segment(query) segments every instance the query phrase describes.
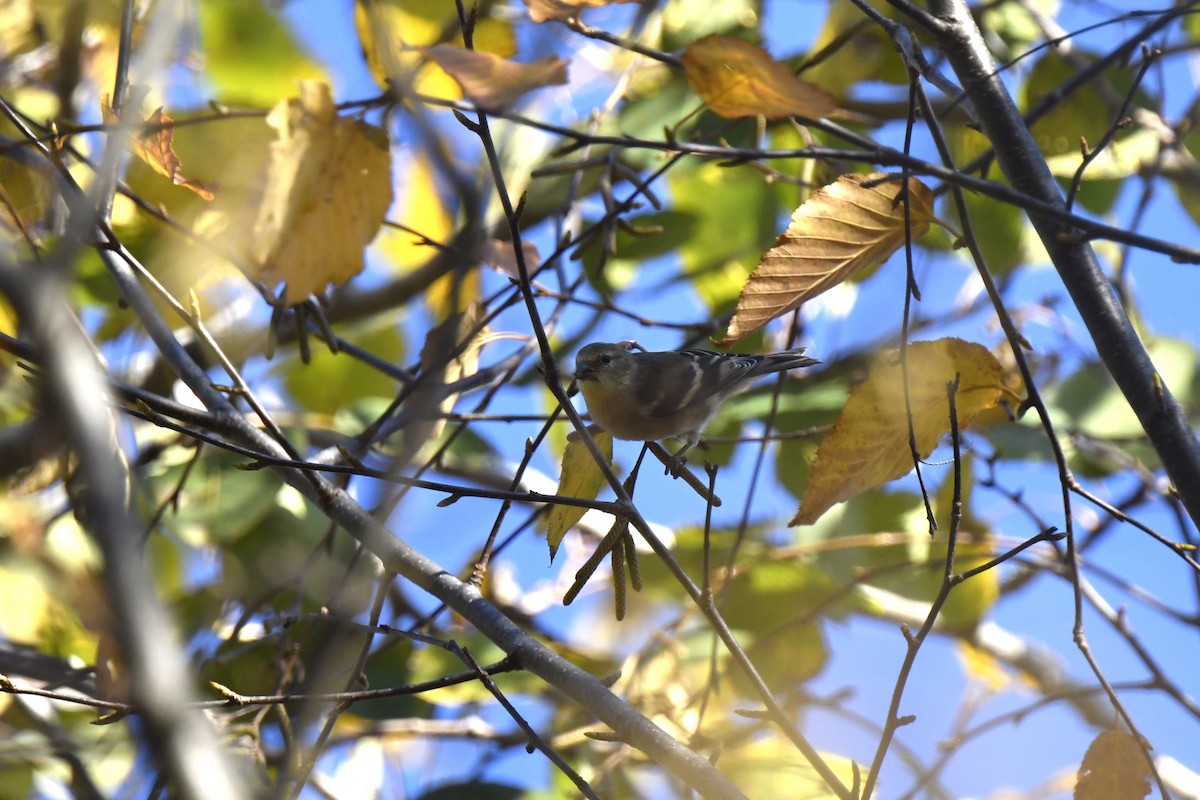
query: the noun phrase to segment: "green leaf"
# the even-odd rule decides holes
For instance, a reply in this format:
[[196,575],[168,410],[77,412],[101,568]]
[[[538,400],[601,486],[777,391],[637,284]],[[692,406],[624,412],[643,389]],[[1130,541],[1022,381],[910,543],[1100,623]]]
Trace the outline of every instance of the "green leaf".
[[757,634],[771,633],[792,626],[798,621],[807,621],[816,609],[828,600],[838,587],[821,569],[794,559],[770,560],[770,553],[761,545],[748,545],[744,557],[746,566],[725,589],[721,610],[727,622],[731,627]]
[[[232,541],[226,540],[220,590],[230,596],[243,596],[251,591],[256,595],[271,587],[288,587],[288,598],[294,598],[296,591],[311,592],[311,607],[315,609],[328,602],[329,585],[336,583],[354,556],[355,542],[347,535],[333,536],[330,544],[325,540],[330,528],[328,520],[305,502],[299,513],[278,503],[295,489],[288,487],[266,493],[272,504],[271,510],[254,524],[251,535],[245,535]],[[310,564],[313,554],[319,547],[322,557]],[[344,593],[341,598],[346,607],[352,603]],[[216,524],[216,532],[221,533],[220,525]]]
[[[700,107],[700,102],[692,92],[682,71],[652,68],[635,73],[628,97],[621,108],[615,125],[609,124],[607,132],[614,135],[625,135],[641,138],[662,138],[665,128],[670,128],[678,138],[688,137],[695,129],[702,115],[683,116],[692,109]],[[641,169],[650,166],[659,155],[650,153],[627,152],[622,155]]]
[[246,462],[245,457],[223,452],[207,451],[187,473],[193,452],[190,448],[175,448],[155,464],[151,472],[152,495],[159,503],[168,500],[179,486],[182,478],[187,477],[178,496],[178,510],[169,509],[165,521],[185,543],[194,546],[229,543],[237,540],[254,530],[275,507],[279,480],[268,470],[240,470],[237,466]]
[[1059,11],[1059,0],[1033,0],[1033,2],[1019,4],[1011,3],[998,4],[982,10],[983,29],[1001,38],[1013,54],[1026,52],[1035,43],[1043,43],[1046,34],[1044,24],[1030,12],[1035,11],[1043,16],[1043,19],[1053,18]]
[[[0,766],[0,800],[25,800],[32,795],[31,791],[34,777],[34,764],[30,762],[23,762],[11,757],[6,764]],[[9,740],[10,746],[14,743],[14,734],[10,733],[5,736]]]
[[[822,60],[802,72],[800,77],[839,97],[850,95],[855,85],[866,81],[875,80],[901,85],[907,81],[906,69],[894,46],[880,25],[863,25],[863,13],[852,4],[830,3],[829,11],[809,54],[821,53],[836,42],[841,42],[840,46],[826,53]],[[885,16],[892,17],[895,13],[887,3],[872,3]]]
[[[420,646],[415,648],[408,663],[411,682],[425,682],[468,671],[470,667],[453,653],[442,648],[430,646]],[[494,698],[485,686],[476,680],[423,692],[419,697],[424,702],[443,707],[456,707],[469,703],[483,702],[488,703],[494,702]],[[471,656],[481,667],[501,660],[505,653],[479,633],[467,636],[455,636],[456,641],[470,652]],[[524,672],[513,675],[497,676],[503,681],[505,693],[516,691],[513,684],[518,684],[535,692],[540,680]]]
[[[722,751],[721,769],[748,797],[778,800],[829,800],[838,797],[784,736],[756,739],[740,747]],[[855,784],[855,773],[850,760],[828,753],[821,753],[822,758],[834,771],[846,787]]]
[[[314,343],[312,358],[307,365],[298,360],[288,363],[285,381],[288,390],[304,407],[319,413],[332,414],[344,406],[370,398],[393,398],[398,390],[397,381],[345,352],[334,353],[322,344]],[[351,342],[377,357],[394,363],[399,360],[404,352],[403,341],[397,328],[389,323],[347,336]]]
[[224,103],[267,107],[296,93],[296,81],[306,79],[329,80],[325,73],[300,46],[284,21],[261,0],[204,0],[199,5],[200,40],[206,56],[206,76],[215,91],[215,98]]
[[[797,687],[816,676],[826,664],[829,654],[820,625],[814,622],[798,624],[790,624],[758,637],[744,646],[747,654],[755,666],[761,678],[771,687]],[[742,671],[738,669],[730,669],[729,676],[734,687],[743,697],[752,698],[756,696],[756,690]]]
[[[1102,364],[1094,363],[1082,367],[1048,395],[1048,405],[1052,406],[1052,413],[1061,413],[1071,422],[1071,428],[1098,439],[1115,439],[1142,438],[1144,433],[1140,423]],[[1200,373],[1195,346],[1183,340],[1166,337],[1160,337],[1147,342],[1147,348],[1165,385],[1185,399],[1193,391]]]
[[669,50],[681,49],[697,39],[709,34],[731,32],[743,27],[747,20],[756,19],[760,12],[759,4],[754,0],[725,0],[719,3],[713,3],[708,0],[673,0],[665,4],[662,12],[663,48]]
[[[1077,161],[1082,141],[1086,141],[1089,147],[1095,147],[1117,122],[1118,109],[1111,99],[1120,97],[1131,88],[1132,71],[1112,68],[1103,71],[1103,78],[1112,88],[1111,92],[1101,93],[1092,82],[1078,88],[1057,102],[1055,106],[1031,126],[1031,131],[1040,150],[1048,157],[1074,155]],[[1024,88],[1022,109],[1027,111],[1078,73],[1078,60],[1088,63],[1097,59],[1094,55],[1075,47],[1070,61],[1053,49],[1047,50],[1034,66]],[[1115,200],[1115,187],[1106,187],[1098,183],[1079,195],[1079,202],[1090,210],[1099,213],[1106,211]],[[1147,106],[1150,102],[1144,91],[1135,93],[1134,106]]]
[[748,277],[763,252],[782,230],[784,206],[781,202],[781,191],[767,183],[759,172],[750,168],[724,167],[708,163],[691,169],[681,169],[671,172],[668,180],[677,211],[691,215],[697,220],[696,233],[680,251],[686,276],[714,316],[722,316],[731,312]]
[[[989,270],[993,275],[1004,277],[1029,260],[1029,254],[1027,244],[1032,232],[1025,212],[1020,208],[969,192],[964,192],[964,202],[972,223],[972,231]],[[949,203],[959,229],[964,230],[958,216],[956,203]],[[970,258],[969,252],[962,250],[964,257]]]
[[[603,270],[600,269],[603,243],[599,237],[592,237],[579,251],[590,281],[604,295],[624,288],[645,261],[669,255],[687,244],[695,234],[698,222],[696,216],[672,210],[627,219],[632,231],[625,227],[618,228],[615,236],[616,249],[603,260]],[[590,222],[585,225],[585,229],[591,226]]]
[[[380,650],[373,652],[367,661],[363,670],[368,688],[377,689],[402,686],[413,683],[409,667],[414,647],[411,640],[401,639]],[[418,695],[397,695],[397,696],[373,699],[356,703],[350,708],[350,712],[361,717],[374,720],[420,718],[428,718],[432,715],[433,707]]]

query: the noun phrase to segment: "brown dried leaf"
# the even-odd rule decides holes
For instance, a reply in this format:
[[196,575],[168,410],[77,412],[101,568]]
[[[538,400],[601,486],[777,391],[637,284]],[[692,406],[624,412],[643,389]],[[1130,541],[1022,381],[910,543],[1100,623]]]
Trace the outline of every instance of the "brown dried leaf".
[[1079,768],[1074,795],[1075,800],[1138,800],[1150,793],[1150,765],[1136,738],[1129,734],[1118,730],[1108,730],[1099,734],[1090,745]]
[[152,169],[170,179],[173,184],[189,189],[204,199],[211,201],[214,196],[211,190],[200,182],[187,179],[181,172],[181,162],[173,147],[174,128],[172,119],[164,113],[160,106],[145,122],[162,126],[158,131],[145,134],[138,138],[137,153]]
[[[134,150],[138,157],[159,174],[171,180],[173,184],[189,189],[205,200],[212,201],[215,195],[207,186],[200,182],[187,179],[182,173],[180,160],[173,147],[174,128],[173,121],[160,107],[148,116],[144,123],[152,129],[137,136],[134,140]],[[106,123],[113,124],[119,121],[106,101],[104,105],[104,115]]]
[[464,94],[480,106],[486,108],[498,108],[504,106],[531,90],[549,85],[567,84],[567,62],[552,56],[530,64],[512,62],[491,54],[447,45],[440,44],[423,48],[423,52],[459,83]]
[[[811,524],[832,505],[907,474],[913,468],[903,374],[898,351],[890,351],[877,357],[866,380],[852,390],[846,405],[818,449],[801,504],[790,525]],[[960,430],[968,426],[977,413],[993,406],[1008,395],[1003,366],[984,346],[951,337],[938,340],[912,343],[907,349],[908,395],[917,450],[922,457],[928,456],[949,428],[948,383],[961,376],[955,402]]]
[[279,103],[268,116],[268,124],[278,131],[278,139],[272,144],[264,194],[255,223],[249,261],[255,271],[251,276],[272,285],[286,283],[285,301],[292,305],[321,290],[330,282],[341,284],[364,269],[363,250],[379,229],[392,200],[391,157],[385,132],[364,122],[338,117],[328,85],[321,82],[303,81],[299,97]]
[[735,118],[760,115],[771,119],[794,116],[816,119],[826,116],[837,108],[835,99],[817,87],[797,79],[786,65],[773,59],[762,48],[740,39],[711,34],[691,44],[684,52],[682,60],[689,83],[714,113],[726,118]]
[[[521,279],[514,248],[512,242],[499,239],[491,238],[483,242],[482,255],[482,261],[515,280]],[[522,241],[522,252],[527,270],[530,277],[534,275],[541,269],[542,265],[539,252],[536,246],[527,241]]]
[[549,20],[564,20],[578,17],[581,11],[588,8],[593,8],[624,3],[638,2],[640,0],[523,0],[528,8],[530,19],[537,24]]
[[[412,443],[414,452],[421,443],[439,441],[446,424],[445,415],[452,411],[459,397],[457,393],[441,396],[443,387],[475,374],[479,367],[480,348],[496,337],[485,328],[479,327],[483,317],[483,306],[473,301],[462,313],[451,314],[428,332],[420,353],[420,363],[424,379],[420,387],[408,399],[407,408],[419,422],[410,426],[405,432],[406,445]],[[425,413],[414,413],[423,405]],[[441,414],[431,414],[434,406]]]
[[[815,193],[794,212],[786,230],[764,255],[743,289],[727,333],[718,344],[725,347],[866,268],[882,263],[905,242],[905,208],[897,200],[902,186],[881,173],[844,175]],[[932,192],[918,180],[910,177],[908,195],[913,239],[925,234],[933,217]]]

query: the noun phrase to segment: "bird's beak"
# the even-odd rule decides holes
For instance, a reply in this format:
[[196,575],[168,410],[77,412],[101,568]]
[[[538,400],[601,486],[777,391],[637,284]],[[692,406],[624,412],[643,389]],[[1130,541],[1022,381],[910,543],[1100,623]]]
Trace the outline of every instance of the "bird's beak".
[[595,371],[590,367],[584,367],[576,369],[575,378],[578,381],[592,381],[597,380]]

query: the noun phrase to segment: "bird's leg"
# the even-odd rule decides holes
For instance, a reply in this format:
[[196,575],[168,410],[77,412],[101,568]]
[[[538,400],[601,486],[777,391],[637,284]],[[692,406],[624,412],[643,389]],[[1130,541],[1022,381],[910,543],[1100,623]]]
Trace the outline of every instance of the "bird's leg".
[[[674,463],[674,458],[659,442],[647,442],[648,449],[667,467],[667,473],[676,478],[680,478],[703,499],[716,507],[722,506],[721,498],[712,493],[709,489],[696,475],[681,464],[676,467]],[[693,446],[689,444],[679,452]]]

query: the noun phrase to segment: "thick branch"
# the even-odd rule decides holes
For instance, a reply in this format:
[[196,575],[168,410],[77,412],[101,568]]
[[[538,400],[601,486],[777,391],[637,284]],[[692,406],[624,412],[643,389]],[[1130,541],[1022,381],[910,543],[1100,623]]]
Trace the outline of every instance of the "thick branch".
[[79,326],[66,305],[66,284],[46,268],[19,268],[0,257],[0,290],[11,300],[41,353],[43,367],[41,387],[53,419],[60,424],[77,457],[83,521],[104,554],[104,575],[115,628],[131,676],[130,685],[133,698],[147,728],[147,740],[158,753],[182,798],[241,798],[243,781],[219,746],[211,724],[190,706],[193,692],[183,649],[146,573],[140,549],[141,526],[126,507],[128,471],[116,448],[114,424],[108,405],[109,389]]
[[[676,740],[610,691],[600,680],[547,649],[481,596],[480,592],[417,551],[379,523],[343,490],[311,472],[290,468],[278,468],[278,474],[359,541],[381,561],[390,574],[399,574],[445,603],[511,656],[522,668],[546,681],[614,730],[619,738],[645,753],[705,797],[726,799],[744,798],[743,794],[704,758]],[[141,287],[131,265],[138,263],[123,249],[116,253],[102,250],[101,255],[127,303],[139,317],[160,352],[213,415],[222,429],[217,431],[233,441],[285,460],[288,456],[278,442],[250,424],[210,382],[208,377],[179,343]]]
[[[1200,527],[1200,445],[1184,412],[1162,380],[1103,273],[1091,245],[1062,222],[1032,213],[1030,218],[1093,339],[1100,356],[1138,418],[1162,462],[1194,524]],[[1014,188],[1038,200],[1065,209],[1060,190],[1005,87],[966,4],[960,0],[934,0],[930,8],[947,23],[940,43],[973,104],[985,133],[995,148],[999,166]]]

